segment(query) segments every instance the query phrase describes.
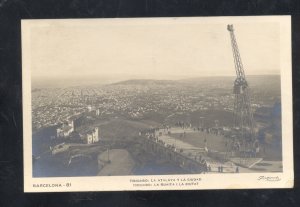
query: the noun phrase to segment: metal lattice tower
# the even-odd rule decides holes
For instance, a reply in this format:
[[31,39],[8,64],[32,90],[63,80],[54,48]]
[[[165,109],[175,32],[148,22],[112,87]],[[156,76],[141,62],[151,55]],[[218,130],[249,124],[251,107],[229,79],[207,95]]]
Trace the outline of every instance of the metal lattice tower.
[[235,97],[234,106],[234,126],[237,132],[238,137],[243,141],[244,145],[248,149],[253,147],[256,142],[256,137],[254,129],[254,124],[253,115],[251,107],[251,102],[249,94],[249,88],[248,83],[246,79],[242,62],[237,44],[234,32],[233,25],[228,25],[227,28],[230,34],[232,49],[235,67],[236,74],[236,78],[234,82],[233,93]]

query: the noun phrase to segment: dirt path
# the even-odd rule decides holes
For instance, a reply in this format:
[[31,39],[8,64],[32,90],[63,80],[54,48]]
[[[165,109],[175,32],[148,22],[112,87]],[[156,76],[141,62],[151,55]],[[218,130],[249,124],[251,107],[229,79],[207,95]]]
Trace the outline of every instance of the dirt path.
[[[132,174],[132,170],[134,166],[134,161],[128,151],[123,149],[113,149],[109,151],[109,157],[110,163],[105,164],[98,174],[98,176],[121,175],[130,175]],[[108,153],[106,152],[108,151],[104,152],[98,156],[98,160],[105,161],[103,162],[107,161]]]

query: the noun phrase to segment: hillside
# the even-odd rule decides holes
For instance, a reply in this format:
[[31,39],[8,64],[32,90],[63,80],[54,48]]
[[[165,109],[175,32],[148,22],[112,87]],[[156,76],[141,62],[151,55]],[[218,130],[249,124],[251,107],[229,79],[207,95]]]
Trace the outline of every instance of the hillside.
[[107,140],[114,139],[119,139],[130,138],[138,135],[141,130],[150,128],[149,124],[145,123],[127,120],[121,119],[114,119],[100,126],[100,135],[103,139]]
[[[116,86],[120,85],[141,86],[176,86],[174,87],[182,86],[194,88],[197,87],[203,87],[211,88],[211,90],[216,89],[228,89],[232,88],[233,82],[236,78],[233,76],[213,76],[209,77],[199,77],[186,79],[174,80],[166,80],[168,79],[163,80],[147,79],[132,79],[111,84],[111,86],[117,85]],[[252,76],[247,76],[247,80],[249,85],[251,89],[255,91],[259,90],[263,88],[271,92],[271,93],[275,93],[280,91],[280,75],[250,75]]]

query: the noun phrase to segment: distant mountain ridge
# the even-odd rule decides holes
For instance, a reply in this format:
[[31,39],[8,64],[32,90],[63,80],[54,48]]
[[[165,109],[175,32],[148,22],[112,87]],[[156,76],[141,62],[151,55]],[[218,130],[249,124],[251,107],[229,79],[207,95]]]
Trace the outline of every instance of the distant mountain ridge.
[[[233,76],[209,76],[207,77],[203,77],[187,78],[175,80],[170,80],[164,79],[160,80],[154,79],[131,79],[123,81],[112,83],[108,85],[171,85],[181,83],[185,83],[204,82],[208,82],[208,83],[212,81],[224,82],[233,82],[233,80],[237,77]],[[266,80],[271,81],[280,81],[280,75],[250,75],[246,77],[248,81],[253,82],[251,81],[257,82],[257,81],[261,82],[265,82]]]
[[[54,79],[48,78],[36,79],[32,80],[32,89],[45,88],[61,88],[86,86],[99,86],[104,85],[108,86],[121,85],[168,85],[170,86],[178,84],[184,84],[191,85],[200,83],[207,84],[216,82],[225,83],[233,83],[235,76],[211,76],[203,77],[199,76],[199,77],[186,78],[178,79],[166,79],[169,78],[159,80],[155,79],[145,78],[147,79],[135,79],[119,80],[119,81],[111,79],[94,77],[92,78],[72,79],[72,77],[66,78],[68,79],[62,78],[58,78]],[[275,75],[247,75],[247,79],[250,84],[258,82],[263,83],[280,82],[280,75]]]
[[175,80],[163,80],[147,79],[129,79],[131,80],[122,81],[110,84],[113,85],[155,85],[153,84],[158,85],[175,84],[176,84],[177,81]]

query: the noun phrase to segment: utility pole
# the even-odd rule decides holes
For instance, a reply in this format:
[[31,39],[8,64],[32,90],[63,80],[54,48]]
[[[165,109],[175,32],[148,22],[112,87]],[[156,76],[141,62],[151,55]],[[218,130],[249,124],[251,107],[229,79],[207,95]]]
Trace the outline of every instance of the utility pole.
[[107,162],[110,163],[109,152],[109,146],[107,149]]

